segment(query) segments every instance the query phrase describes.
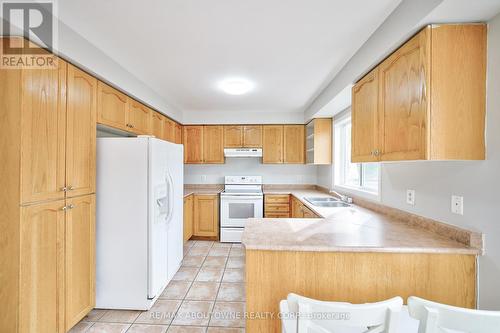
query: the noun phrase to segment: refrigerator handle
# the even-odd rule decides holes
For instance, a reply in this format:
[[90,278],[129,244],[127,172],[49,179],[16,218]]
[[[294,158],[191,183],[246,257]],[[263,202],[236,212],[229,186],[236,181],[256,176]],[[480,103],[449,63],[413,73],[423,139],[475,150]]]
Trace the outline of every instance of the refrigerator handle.
[[168,213],[166,218],[166,222],[167,226],[169,224],[173,214],[173,206],[174,202],[173,197],[173,181],[172,177],[170,173],[167,173],[167,186],[168,206]]

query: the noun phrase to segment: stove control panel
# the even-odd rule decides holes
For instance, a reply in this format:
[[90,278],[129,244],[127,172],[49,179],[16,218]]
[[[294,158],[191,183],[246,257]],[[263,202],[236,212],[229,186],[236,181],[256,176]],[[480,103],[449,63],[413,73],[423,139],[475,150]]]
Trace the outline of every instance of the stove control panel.
[[225,176],[225,184],[253,184],[259,185],[262,184],[262,176]]

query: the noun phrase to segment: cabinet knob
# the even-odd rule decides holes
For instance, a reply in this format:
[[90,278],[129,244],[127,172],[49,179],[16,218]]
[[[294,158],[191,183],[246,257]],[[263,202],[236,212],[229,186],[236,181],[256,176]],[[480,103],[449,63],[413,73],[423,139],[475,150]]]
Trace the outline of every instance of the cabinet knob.
[[66,206],[65,206],[60,209],[64,211],[65,211],[69,208]]
[[63,187],[62,186],[61,191],[65,192],[69,189],[66,187],[67,186]]
[[72,209],[76,207],[75,206],[74,204],[71,204],[67,206],[68,209]]
[[66,189],[69,191],[75,190],[75,187],[71,185]]

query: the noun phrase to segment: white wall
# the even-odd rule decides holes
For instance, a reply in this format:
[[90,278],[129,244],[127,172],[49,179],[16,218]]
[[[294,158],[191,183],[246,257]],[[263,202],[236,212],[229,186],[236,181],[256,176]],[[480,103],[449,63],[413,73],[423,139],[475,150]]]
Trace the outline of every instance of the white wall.
[[[483,309],[500,310],[500,290],[499,286],[500,276],[500,196],[498,192],[500,186],[500,14],[489,22],[488,33],[488,45],[486,141],[487,154],[486,161],[442,162],[405,162],[381,164],[381,200],[382,204],[455,225],[484,233],[486,238],[486,255],[479,257],[479,307]],[[464,196],[464,216],[451,214],[451,194]],[[318,167],[317,174],[318,186],[331,185],[332,169],[327,167]],[[414,189],[416,193],[416,203],[413,207],[405,204],[406,189]]]
[[264,184],[316,184],[316,166],[310,165],[304,165],[262,164],[260,159],[256,158],[227,158],[225,164],[217,165],[185,165],[184,172],[184,182],[187,184],[224,184],[224,176],[237,175],[262,175]]
[[285,123],[292,124],[302,124],[304,121],[303,112],[257,112],[221,111],[217,112],[211,111],[194,111],[184,110],[183,118],[185,124],[274,124],[278,123],[281,124]]

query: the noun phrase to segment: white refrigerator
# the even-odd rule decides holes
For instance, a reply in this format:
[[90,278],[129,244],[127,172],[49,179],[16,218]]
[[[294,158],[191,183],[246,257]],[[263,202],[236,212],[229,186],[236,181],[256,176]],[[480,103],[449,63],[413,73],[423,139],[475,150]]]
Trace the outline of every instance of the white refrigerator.
[[96,307],[108,309],[126,309],[145,310],[149,309],[180,267],[183,254],[183,146],[146,136],[134,138],[118,137],[97,139],[96,236]]

